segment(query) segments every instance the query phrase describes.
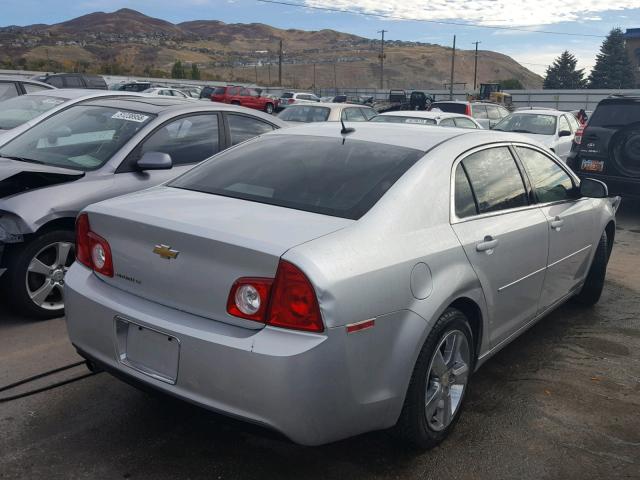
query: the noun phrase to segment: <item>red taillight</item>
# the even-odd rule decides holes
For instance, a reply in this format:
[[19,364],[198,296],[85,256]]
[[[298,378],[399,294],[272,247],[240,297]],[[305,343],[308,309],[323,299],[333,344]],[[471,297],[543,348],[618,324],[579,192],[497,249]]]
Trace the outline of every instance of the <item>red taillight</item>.
[[577,130],[574,137],[574,142],[578,145],[582,144],[581,143],[582,137],[584,131],[585,125],[581,125]]
[[87,213],[83,213],[78,216],[76,223],[76,260],[100,274],[111,277],[113,277],[113,269],[112,256],[109,244],[106,240],[90,230],[89,219]]
[[230,292],[227,304],[227,310],[229,314],[242,318],[262,322],[266,322],[266,315],[273,279],[261,278],[247,278],[239,278],[233,285]]
[[470,116],[472,116],[471,107],[470,103],[469,105],[468,103],[465,108],[465,115]]
[[274,326],[316,332],[322,332],[324,329],[314,288],[301,270],[291,263],[281,260],[279,264],[273,287],[272,295],[267,317],[267,323]]
[[275,279],[259,278],[240,278],[232,286],[227,303],[227,313],[238,317],[261,322],[278,327],[315,332],[322,332],[324,328],[314,288],[303,272],[291,263],[281,260],[278,266]]
[[295,99],[291,98],[288,99],[288,104],[293,104],[295,101]]

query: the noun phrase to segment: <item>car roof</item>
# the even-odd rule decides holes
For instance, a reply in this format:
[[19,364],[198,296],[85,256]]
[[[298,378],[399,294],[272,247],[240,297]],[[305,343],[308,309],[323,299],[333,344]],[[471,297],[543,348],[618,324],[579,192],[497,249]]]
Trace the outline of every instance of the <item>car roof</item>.
[[55,87],[46,83],[31,79],[11,76],[0,76],[0,82],[16,82],[32,84],[41,86],[45,87],[49,89],[55,89]]
[[378,115],[385,116],[396,116],[400,117],[421,118],[435,119],[442,118],[460,117],[471,118],[466,115],[462,114],[448,112],[430,111],[423,111],[408,110],[404,111],[399,111],[385,112]]
[[511,113],[514,114],[537,115],[560,116],[564,114],[571,113],[569,112],[565,112],[552,109],[528,109],[526,110],[517,110]]
[[43,91],[27,93],[25,97],[32,96],[46,95],[58,98],[70,100],[84,97],[91,98],[97,97],[142,96],[136,92],[129,92],[112,90],[90,89],[52,89],[52,91],[43,92]]
[[293,104],[286,108],[291,108],[316,107],[341,108],[350,107],[367,108],[371,108],[370,106],[350,103],[342,102],[315,102],[311,103],[307,103]]

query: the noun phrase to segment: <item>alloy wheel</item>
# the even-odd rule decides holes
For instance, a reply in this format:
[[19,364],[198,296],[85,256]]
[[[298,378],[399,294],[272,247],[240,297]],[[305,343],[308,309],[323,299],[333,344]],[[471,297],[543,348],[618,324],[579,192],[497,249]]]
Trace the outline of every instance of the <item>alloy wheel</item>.
[[460,407],[464,392],[468,382],[470,371],[470,350],[468,340],[464,333],[458,330],[454,330],[447,333],[434,351],[427,375],[425,405],[425,415],[429,428],[435,431],[442,431],[450,425]]
[[35,254],[28,266],[25,279],[28,296],[36,306],[46,310],[60,310],[64,308],[63,294],[64,278],[68,269],[74,261],[75,253],[74,245],[69,242],[54,242],[44,247]]

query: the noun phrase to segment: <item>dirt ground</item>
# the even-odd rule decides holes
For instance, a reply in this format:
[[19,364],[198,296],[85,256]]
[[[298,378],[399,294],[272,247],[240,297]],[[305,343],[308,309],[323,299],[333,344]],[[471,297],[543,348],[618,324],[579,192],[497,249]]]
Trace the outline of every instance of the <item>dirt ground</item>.
[[[376,432],[318,448],[300,447],[257,427],[234,421],[165,397],[141,392],[103,373],[46,392],[0,404],[0,479],[171,479],[220,479],[365,479],[603,479],[640,478],[640,205],[627,202],[622,207],[605,293],[593,310],[566,305],[547,317],[490,360],[473,377],[466,408],[452,436],[439,447],[422,455],[407,451],[384,432]],[[78,359],[67,339],[64,319],[35,322],[0,313],[0,386]],[[39,386],[85,373],[84,367],[77,367],[31,386]]]

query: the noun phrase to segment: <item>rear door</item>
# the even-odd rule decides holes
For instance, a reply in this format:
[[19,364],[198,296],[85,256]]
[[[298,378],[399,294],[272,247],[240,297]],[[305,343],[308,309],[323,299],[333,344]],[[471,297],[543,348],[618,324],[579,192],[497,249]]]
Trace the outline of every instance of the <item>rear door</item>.
[[541,151],[526,146],[516,146],[515,150],[525,169],[533,187],[536,200],[548,223],[549,251],[544,289],[541,297],[540,310],[551,307],[577,288],[586,276],[591,256],[599,235],[595,238],[593,233],[596,229],[596,216],[593,211],[593,201],[587,198],[579,198],[573,180],[566,170],[550,157]]
[[536,316],[543,285],[548,252],[548,226],[546,217],[535,205],[531,205],[528,189],[510,148],[506,145],[480,149],[469,154],[458,163],[454,171],[454,203],[452,227],[464,248],[465,252],[481,283],[489,311],[491,345],[499,344]]

